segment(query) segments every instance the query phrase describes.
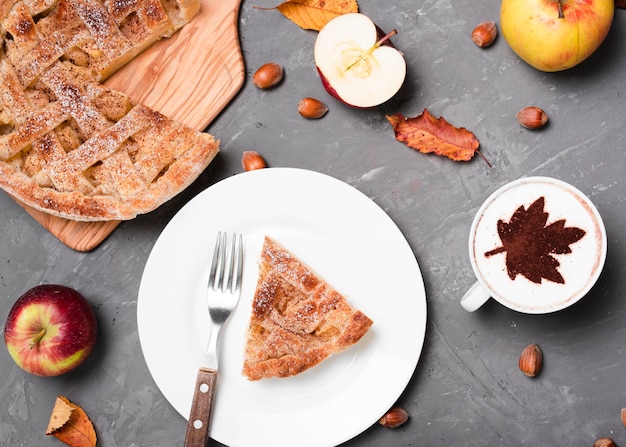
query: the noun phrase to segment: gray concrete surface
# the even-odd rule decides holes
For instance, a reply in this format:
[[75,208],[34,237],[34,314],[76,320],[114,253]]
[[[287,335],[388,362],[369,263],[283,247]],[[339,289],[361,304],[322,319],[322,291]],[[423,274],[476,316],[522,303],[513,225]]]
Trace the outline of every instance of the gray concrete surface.
[[[428,319],[424,350],[412,379],[398,402],[412,414],[408,423],[393,431],[376,424],[344,445],[352,447],[377,446],[591,446],[597,437],[611,436],[618,445],[626,445],[626,430],[620,420],[620,409],[626,406],[626,281],[624,151],[626,140],[626,10],[617,10],[612,30],[601,48],[585,63],[565,72],[548,74],[532,69],[513,54],[501,35],[490,49],[477,49],[469,35],[478,22],[499,19],[499,1],[404,0],[360,1],[360,8],[385,30],[398,28],[393,43],[406,54],[409,75],[402,90],[393,101],[373,110],[355,110],[338,103],[324,92],[314,67],[312,50],[316,32],[302,30],[277,12],[256,10],[254,5],[275,6],[278,2],[245,0],[240,8],[240,36],[246,67],[246,81],[241,92],[207,130],[221,139],[222,153],[190,189],[152,213],[120,225],[100,246],[88,253],[74,252],[55,239],[6,195],[0,192],[0,322],[4,322],[11,304],[28,288],[42,282],[67,284],[84,292],[96,310],[101,332],[94,354],[78,369],[64,376],[43,379],[28,375],[14,364],[3,346],[0,353],[0,446],[57,446],[59,442],[44,435],[55,396],[64,395],[83,406],[96,425],[100,447],[182,447],[186,423],[160,393],[145,364],[137,332],[136,310],[138,289],[146,259],[161,230],[186,201],[215,182],[239,172],[242,151],[259,150],[271,166],[300,167],[329,174],[359,189],[384,209],[404,233],[422,269],[427,293]],[[458,301],[474,280],[467,253],[467,238],[473,215],[487,195],[506,182],[528,175],[549,175],[573,184],[589,196],[603,216],[608,235],[608,255],[604,272],[590,294],[571,308],[550,315],[524,315],[491,301],[475,313],[466,313]],[[425,109],[475,133],[492,168],[478,157],[466,163],[418,153],[397,142],[384,115],[399,112],[412,117]],[[277,90],[259,91],[249,81],[257,67],[272,60],[285,66],[285,78]],[[533,341],[544,349],[545,365],[539,377],[528,380],[516,367],[522,348]],[[514,114],[528,104],[542,107],[550,116],[549,125],[538,132],[520,128]],[[308,121],[297,114],[297,102],[307,95],[326,101],[330,110],[322,120]]]

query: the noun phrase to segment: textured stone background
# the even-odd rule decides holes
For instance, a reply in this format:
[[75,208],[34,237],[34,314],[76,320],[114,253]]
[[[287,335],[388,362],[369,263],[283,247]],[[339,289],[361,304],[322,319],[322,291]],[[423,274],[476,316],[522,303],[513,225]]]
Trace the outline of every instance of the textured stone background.
[[[478,49],[468,37],[479,21],[499,19],[499,1],[418,0],[360,1],[360,8],[385,30],[398,28],[394,43],[406,56],[409,77],[394,101],[373,110],[354,110],[338,103],[324,93],[314,67],[312,51],[316,33],[302,30],[277,12],[256,10],[252,6],[275,6],[278,1],[243,1],[239,23],[247,79],[241,92],[207,130],[221,139],[222,154],[192,187],[157,211],[120,225],[99,247],[88,253],[75,252],[60,243],[4,194],[0,193],[0,322],[4,322],[11,305],[27,288],[43,282],[67,284],[84,292],[96,310],[102,332],[95,352],[78,370],[61,377],[44,379],[30,376],[16,367],[3,347],[0,353],[0,446],[57,446],[59,441],[43,436],[55,396],[61,394],[82,405],[97,426],[100,447],[166,447],[183,445],[186,421],[167,403],[152,379],[143,358],[136,323],[137,292],[146,260],[162,228],[189,199],[222,178],[241,172],[240,160],[243,150],[259,150],[271,166],[301,167],[329,174],[361,190],[385,210],[404,233],[422,269],[427,293],[428,319],[424,348],[416,372],[399,401],[411,414],[410,422],[395,431],[375,425],[345,445],[350,446],[434,446],[591,445],[597,437],[612,436],[618,445],[626,445],[626,432],[618,416],[625,406],[626,262],[623,238],[626,222],[624,175],[626,136],[626,10],[617,10],[612,30],[602,47],[585,63],[567,72],[549,74],[534,70],[516,57],[501,36],[490,49]],[[604,218],[609,242],[606,266],[600,280],[587,297],[568,310],[540,316],[518,314],[491,301],[472,315],[462,310],[458,300],[474,281],[467,253],[467,237],[474,212],[492,191],[511,180],[530,175],[552,176],[574,184],[591,198]],[[395,141],[384,114],[399,112],[412,117],[425,109],[475,133],[492,168],[478,157],[466,164],[416,152]],[[544,348],[545,364],[541,376],[531,381],[517,370],[517,359],[523,347],[534,341]],[[257,67],[270,60],[283,64],[286,76],[279,88],[264,93],[249,82]],[[515,120],[515,112],[527,105],[541,106],[550,116],[550,124],[540,131],[525,131]],[[314,96],[327,102],[331,111],[319,121],[306,121],[297,114],[297,102],[304,96]]]

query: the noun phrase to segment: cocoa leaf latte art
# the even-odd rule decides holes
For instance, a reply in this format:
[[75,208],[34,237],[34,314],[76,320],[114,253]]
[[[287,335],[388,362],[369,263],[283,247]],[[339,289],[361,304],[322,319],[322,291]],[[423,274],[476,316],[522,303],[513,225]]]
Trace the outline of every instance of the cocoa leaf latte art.
[[526,209],[522,205],[514,212],[508,223],[500,219],[497,223],[497,230],[503,245],[485,253],[486,258],[506,251],[506,266],[509,277],[513,280],[519,273],[531,281],[538,284],[544,279],[564,285],[565,280],[558,270],[560,263],[552,254],[568,254],[572,252],[570,245],[581,239],[587,233],[578,227],[565,227],[565,219],[560,219],[546,226],[549,215],[544,211],[545,197],[540,197]]

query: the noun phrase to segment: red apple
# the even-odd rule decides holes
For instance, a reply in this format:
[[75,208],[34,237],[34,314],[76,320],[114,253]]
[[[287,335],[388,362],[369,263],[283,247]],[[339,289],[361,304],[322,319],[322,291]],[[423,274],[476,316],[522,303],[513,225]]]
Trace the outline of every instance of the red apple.
[[395,30],[386,35],[365,15],[358,13],[351,13],[338,16],[327,23],[320,31],[315,42],[314,57],[316,66],[324,87],[330,95],[353,107],[364,108],[376,106],[385,102],[395,95],[403,84],[406,74],[406,63],[402,54],[390,43],[389,38],[395,34]]
[[538,70],[549,72],[561,71],[573,67],[588,58],[600,45],[607,35],[612,24],[614,12],[614,0],[501,0],[500,23],[503,36],[513,51],[523,60]]
[[54,376],[63,374],[75,368],[87,358],[95,345],[97,334],[97,324],[94,311],[85,298],[74,289],[60,285],[47,284],[34,287],[18,298],[9,312],[4,330],[5,342],[9,353],[18,366],[31,373],[40,376]]

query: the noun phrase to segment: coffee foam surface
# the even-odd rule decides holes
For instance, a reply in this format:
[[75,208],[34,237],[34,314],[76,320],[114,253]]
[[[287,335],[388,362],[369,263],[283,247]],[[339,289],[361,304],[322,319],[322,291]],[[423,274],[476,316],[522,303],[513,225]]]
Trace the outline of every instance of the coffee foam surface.
[[[534,178],[527,181],[522,180],[503,189],[493,195],[484,203],[475,220],[470,240],[470,252],[476,275],[482,277],[485,284],[491,290],[493,297],[509,307],[526,312],[539,313],[554,311],[565,307],[583,296],[595,282],[603,266],[606,249],[606,236],[601,218],[594,205],[580,192],[566,183],[546,178]],[[571,253],[565,254],[551,254],[560,264],[557,269],[564,279],[564,285],[543,279],[539,285],[518,274],[513,280],[509,277],[506,266],[506,251],[488,257],[484,254],[503,245],[497,230],[498,219],[508,223],[515,212],[521,205],[526,209],[541,196],[545,199],[544,212],[549,213],[546,226],[558,220],[565,219],[565,227],[578,227],[586,232],[582,238],[569,245]]]

